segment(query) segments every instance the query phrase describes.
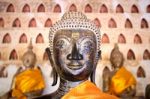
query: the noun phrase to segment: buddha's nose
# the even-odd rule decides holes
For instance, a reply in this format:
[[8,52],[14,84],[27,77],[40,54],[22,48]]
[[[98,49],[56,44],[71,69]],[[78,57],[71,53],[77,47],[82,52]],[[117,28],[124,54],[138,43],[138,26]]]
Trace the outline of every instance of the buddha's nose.
[[77,48],[76,43],[73,44],[75,45],[73,45],[71,53],[67,55],[67,59],[70,60],[82,60],[83,58],[83,57],[79,52]]

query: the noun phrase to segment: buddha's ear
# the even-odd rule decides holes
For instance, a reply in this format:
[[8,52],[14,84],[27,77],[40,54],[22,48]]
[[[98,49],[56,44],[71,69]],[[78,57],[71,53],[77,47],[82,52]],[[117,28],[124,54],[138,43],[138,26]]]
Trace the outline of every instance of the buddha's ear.
[[54,62],[52,58],[51,52],[50,52],[49,48],[46,48],[46,52],[47,52],[50,63],[52,67],[52,74],[51,74],[53,77],[53,81],[52,86],[54,86],[58,83],[57,82],[58,75],[54,67]]
[[97,70],[94,69],[90,76],[90,78],[91,82],[95,84],[95,71]]
[[53,81],[52,86],[55,86],[57,83],[58,75],[55,69],[52,70]]
[[98,61],[101,57],[101,53],[100,49],[97,53],[96,60],[94,64],[95,65],[93,71],[90,76],[91,83],[92,81],[95,85],[95,78],[96,66]]

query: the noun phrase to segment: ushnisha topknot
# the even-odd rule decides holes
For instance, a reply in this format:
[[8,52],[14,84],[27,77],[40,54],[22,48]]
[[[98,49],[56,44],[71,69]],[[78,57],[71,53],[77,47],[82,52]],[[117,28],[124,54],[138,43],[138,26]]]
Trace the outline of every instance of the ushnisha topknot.
[[97,52],[100,51],[100,29],[97,27],[96,26],[93,22],[88,19],[87,18],[83,13],[79,12],[67,12],[62,16],[61,20],[57,21],[50,29],[49,33],[50,49],[52,56],[53,54],[53,45],[54,37],[57,31],[67,29],[72,29],[76,30],[79,29],[92,31],[96,36],[97,46]]

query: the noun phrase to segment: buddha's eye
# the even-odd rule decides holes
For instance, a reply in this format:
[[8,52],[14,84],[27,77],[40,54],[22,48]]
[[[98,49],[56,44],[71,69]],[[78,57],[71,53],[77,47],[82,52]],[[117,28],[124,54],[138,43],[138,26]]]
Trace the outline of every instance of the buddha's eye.
[[86,43],[85,41],[83,45],[84,49],[89,50],[90,50],[94,47],[93,46],[91,41],[86,41]]
[[61,49],[63,49],[67,47],[68,47],[69,43],[69,41],[67,39],[63,38],[59,39],[58,39],[55,44],[55,48],[63,50]]
[[86,39],[83,40],[80,45],[81,47],[81,49],[80,49],[82,53],[88,53],[93,51],[95,46],[94,42],[91,40],[86,38]]

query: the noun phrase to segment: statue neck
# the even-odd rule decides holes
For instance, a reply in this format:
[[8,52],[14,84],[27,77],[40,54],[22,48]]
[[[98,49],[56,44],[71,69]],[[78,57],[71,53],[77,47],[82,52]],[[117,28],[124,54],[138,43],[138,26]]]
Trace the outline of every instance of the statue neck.
[[60,84],[58,89],[57,92],[56,92],[58,97],[62,97],[63,96],[70,91],[70,89],[74,88],[75,87],[81,83],[87,80],[87,79],[80,81],[75,81],[77,82],[65,80],[61,78],[60,79]]

